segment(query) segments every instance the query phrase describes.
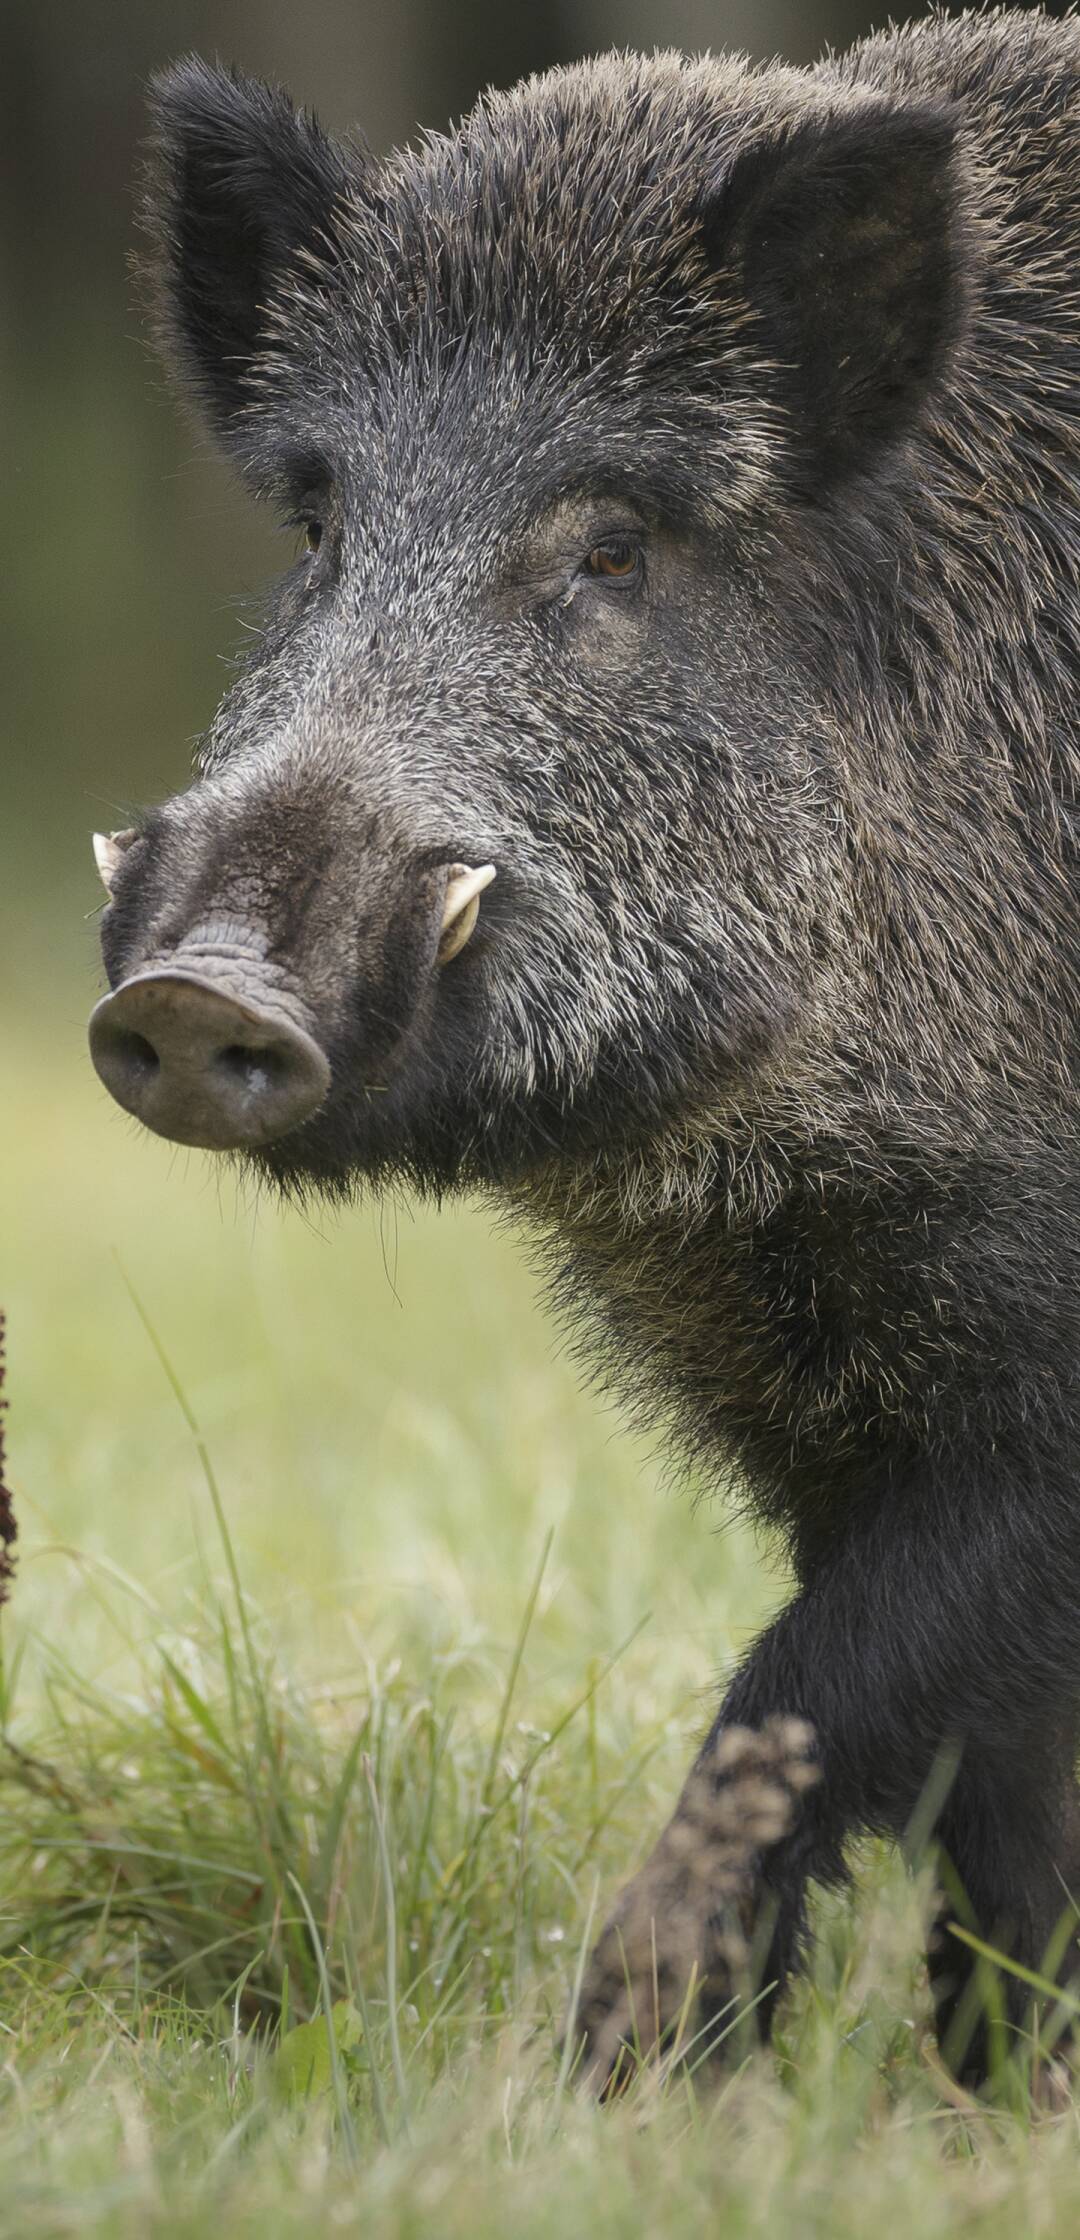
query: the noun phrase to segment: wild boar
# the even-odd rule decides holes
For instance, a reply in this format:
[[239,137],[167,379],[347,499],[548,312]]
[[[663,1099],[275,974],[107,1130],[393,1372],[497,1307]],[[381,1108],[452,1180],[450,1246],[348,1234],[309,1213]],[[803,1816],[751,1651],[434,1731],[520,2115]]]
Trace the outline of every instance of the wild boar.
[[[587,2070],[603,2086],[628,2038],[663,2039],[693,1978],[714,2014],[732,1999],[732,1933],[764,1941],[765,2021],[804,1944],[807,1882],[841,1877],[847,1839],[868,1828],[902,1836],[934,1776],[938,1837],[982,1931],[1037,1969],[1080,1872],[1075,1760],[1080,1710],[1077,787],[1080,152],[1080,26],[1028,11],[920,21],[806,72],[727,59],[607,56],[484,97],[458,130],[385,160],[333,143],[280,92],[189,60],[159,81],[147,211],[157,324],[169,359],[251,487],[299,525],[304,545],[201,752],[196,782],[129,832],[101,840],[109,993],[92,1018],[93,1061],[118,1101],[168,1138],[241,1154],[287,1191],[489,1190],[541,1241],[559,1304],[582,1322],[614,1384],[787,1539],[798,1591],[734,1677],[670,1828],[604,1931],[579,2007]],[[776,1810],[735,1884],[710,1863],[711,1806],[753,1749]],[[965,2075],[980,2076],[988,2048],[963,1947],[945,1931],[930,1954],[943,2046]]]

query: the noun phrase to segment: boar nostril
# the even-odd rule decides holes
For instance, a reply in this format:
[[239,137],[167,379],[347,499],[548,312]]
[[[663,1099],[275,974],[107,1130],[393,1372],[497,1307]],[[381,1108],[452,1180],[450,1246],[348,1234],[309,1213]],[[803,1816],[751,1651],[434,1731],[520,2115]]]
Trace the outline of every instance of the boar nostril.
[[178,970],[137,975],[97,1006],[90,1023],[91,1054],[98,1073],[117,1101],[154,1131],[179,1142],[218,1149],[252,1148],[275,1140],[301,1124],[323,1103],[331,1082],[328,1061],[311,1036],[275,1006],[273,1011],[218,984]]
[[232,1044],[219,1051],[215,1062],[227,1072],[232,1074],[246,1086],[258,1087],[264,1081],[269,1082],[284,1071],[281,1055],[269,1048],[258,1049],[237,1044]]
[[134,1076],[141,1074],[149,1077],[158,1071],[160,1062],[157,1052],[149,1041],[142,1034],[132,1031],[125,1032],[121,1030],[117,1037],[118,1055]]

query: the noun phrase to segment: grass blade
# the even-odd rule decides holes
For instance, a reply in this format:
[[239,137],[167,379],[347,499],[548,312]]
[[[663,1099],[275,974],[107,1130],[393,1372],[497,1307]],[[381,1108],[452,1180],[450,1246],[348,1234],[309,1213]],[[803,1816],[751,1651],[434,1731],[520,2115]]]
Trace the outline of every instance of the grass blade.
[[[359,2166],[360,2156],[338,2048],[333,2002],[324,1948],[307,1896],[299,1879],[293,1872],[288,1878],[294,1888],[305,1919],[318,1970],[321,2004],[327,2036],[332,2086],[338,2122],[347,2156],[354,2168]],[[369,2060],[373,2059],[369,2040]]]

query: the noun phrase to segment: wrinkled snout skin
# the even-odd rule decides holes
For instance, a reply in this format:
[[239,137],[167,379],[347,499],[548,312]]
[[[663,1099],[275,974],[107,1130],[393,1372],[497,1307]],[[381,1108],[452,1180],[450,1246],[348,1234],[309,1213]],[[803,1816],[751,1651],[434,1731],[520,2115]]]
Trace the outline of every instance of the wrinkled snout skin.
[[353,1079],[361,1097],[385,1097],[398,1070],[425,1045],[435,995],[435,964],[451,856],[404,845],[381,856],[371,844],[371,819],[358,816],[346,786],[292,784],[273,766],[268,781],[237,801],[236,790],[208,780],[150,818],[123,858],[102,935],[112,994],[98,1006],[90,1031],[93,1060],[117,1098],[159,1133],[211,1148],[254,1152],[305,1130],[310,1137],[335,1090],[349,1079],[353,1052],[363,1053]]
[[[453,134],[381,161],[335,145],[280,93],[190,61],[158,83],[146,209],[158,336],[220,443],[301,546],[201,750],[193,785],[96,849],[110,893],[91,1053],[111,1093],[159,1134],[233,1153],[296,1194],[392,1184],[494,1191],[539,1242],[554,1288],[618,1390],[784,1536],[797,1591],[737,1671],[672,1821],[601,1936],[577,2006],[586,2073],[604,2090],[628,2045],[683,2025],[692,1984],[722,2027],[757,1950],[764,1984],[781,1987],[805,1945],[807,1879],[838,1880],[849,1837],[924,1825],[930,1793],[968,1924],[1012,1946],[1011,2024],[1058,1937],[1063,1892],[1080,1889],[1080,1386],[1080,898],[1078,892],[1080,24],[1027,12],[934,17],[802,72],[717,59],[605,57],[486,98]],[[989,2055],[963,1945],[943,1932],[929,1958],[943,2052],[977,2082]]]

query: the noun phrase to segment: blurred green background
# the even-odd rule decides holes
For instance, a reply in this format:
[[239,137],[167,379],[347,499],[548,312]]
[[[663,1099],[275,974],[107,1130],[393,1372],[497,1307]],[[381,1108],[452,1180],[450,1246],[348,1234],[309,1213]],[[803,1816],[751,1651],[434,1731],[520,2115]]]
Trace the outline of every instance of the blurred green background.
[[481,1210],[418,1221],[405,1207],[369,1208],[322,1231],[248,1200],[205,1160],[142,1137],[108,1102],[85,1058],[84,1020],[100,984],[91,828],[126,823],[128,806],[182,786],[250,607],[286,551],[172,403],[140,332],[127,265],[145,79],[154,67],[192,48],[286,83],[335,130],[359,123],[377,149],[453,118],[482,86],[608,45],[739,46],[800,61],[871,26],[871,9],[848,0],[539,0],[515,9],[491,0],[309,0],[5,0],[0,16],[0,383],[3,405],[4,568],[0,571],[0,852],[0,1301],[9,1318],[10,1467],[24,1527],[14,1621],[67,1640],[93,1631],[96,1602],[87,1561],[118,1564],[157,1587],[196,1559],[191,1443],[125,1291],[118,1261],[140,1294],[210,1435],[257,1586],[317,1637],[324,1602],[367,1619],[393,1593],[445,1598],[499,1627],[553,1521],[574,1637],[602,1654],[651,1602],[679,1683],[696,1684],[735,1650],[777,1588],[735,1529],[708,1551],[709,1520],[658,1485],[650,1459],[584,1394],[535,1308],[528,1274]]

